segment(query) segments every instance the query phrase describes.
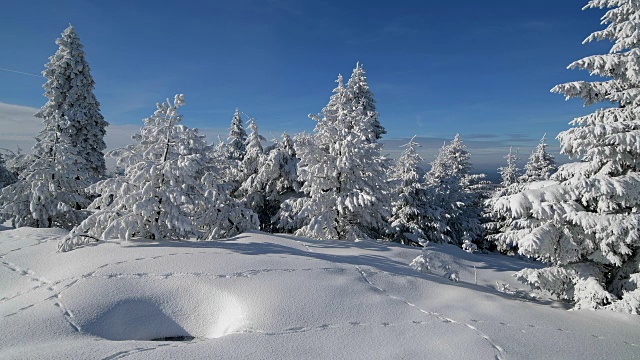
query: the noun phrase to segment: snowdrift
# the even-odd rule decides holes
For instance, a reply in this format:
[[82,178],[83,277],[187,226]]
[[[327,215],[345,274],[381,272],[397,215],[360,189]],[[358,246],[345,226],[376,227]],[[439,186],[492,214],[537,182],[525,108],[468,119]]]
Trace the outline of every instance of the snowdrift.
[[[417,358],[447,359],[640,358],[640,317],[601,311],[566,311],[567,306],[529,292],[510,275],[531,263],[496,255],[468,254],[453,246],[429,246],[430,272],[421,274],[408,266],[421,250],[383,242],[316,241],[288,236],[247,233],[228,240],[209,242],[186,241],[157,243],[146,240],[113,241],[64,253],[54,252],[63,230],[22,228],[0,230],[0,359],[177,359],[184,359]],[[461,281],[451,282],[442,275],[455,269]]]

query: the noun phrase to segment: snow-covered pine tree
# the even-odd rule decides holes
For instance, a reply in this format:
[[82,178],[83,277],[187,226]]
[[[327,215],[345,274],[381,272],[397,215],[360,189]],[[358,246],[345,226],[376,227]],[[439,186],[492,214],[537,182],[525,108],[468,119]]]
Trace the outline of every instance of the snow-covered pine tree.
[[283,133],[281,141],[275,140],[275,145],[264,158],[264,160],[256,173],[250,176],[242,185],[238,192],[244,196],[261,197],[261,206],[257,209],[253,209],[258,213],[262,231],[274,232],[278,230],[276,223],[276,215],[282,203],[286,200],[293,197],[297,197],[300,190],[301,185],[298,180],[297,171],[298,159],[294,147],[294,143],[289,135]]
[[517,149],[515,154],[510,146],[509,153],[504,157],[507,161],[507,165],[497,169],[501,176],[501,182],[489,198],[485,202],[484,221],[483,225],[485,232],[485,239],[489,242],[488,246],[491,250],[496,249],[502,252],[513,254],[517,249],[514,244],[505,239],[502,234],[511,230],[512,221],[511,217],[496,211],[494,207],[499,199],[512,195],[524,189],[522,182],[524,177],[520,175],[520,169],[517,168]]
[[509,153],[504,157],[507,161],[507,165],[498,169],[498,171],[501,176],[501,186],[505,188],[513,185],[518,183],[521,175],[520,170],[517,166],[516,162],[520,159],[517,156],[518,151],[513,151],[512,147],[509,148]]
[[4,219],[11,219],[15,226],[58,227],[70,228],[78,224],[85,214],[81,210],[89,204],[84,188],[105,175],[104,156],[102,152],[105,148],[104,136],[107,123],[99,112],[99,105],[93,93],[94,84],[83,48],[73,27],[69,26],[56,41],[60,49],[50,58],[43,75],[47,80],[43,87],[48,101],[35,116],[43,119],[44,127],[36,138],[36,143],[27,163],[21,160],[19,181],[3,191],[0,197],[1,215]]
[[549,180],[552,174],[554,174],[557,169],[557,165],[553,156],[553,155],[547,152],[546,135],[545,133],[536,148],[531,154],[528,161],[525,166],[525,173],[521,176],[520,181],[526,183],[537,181]]
[[376,141],[380,139],[383,135],[387,133],[386,129],[379,123],[379,114],[376,109],[375,100],[366,80],[365,72],[361,64],[358,62],[353,70],[352,74],[347,83],[345,96],[347,97],[347,101],[355,109],[361,107],[364,114],[367,116],[371,117],[371,124],[374,136],[371,140]]
[[[266,139],[259,134],[257,125],[254,118],[250,118],[249,125],[250,132],[245,142],[246,152],[243,159],[240,163],[240,167],[236,172],[237,186],[234,186],[232,194],[235,197],[242,200],[250,209],[257,213],[262,213],[266,205],[265,194],[263,189],[253,188],[249,185],[242,189],[243,184],[253,177],[257,176],[265,157],[264,150],[262,143]],[[267,221],[263,216],[260,221]]]
[[[480,223],[480,193],[475,189],[483,175],[474,175],[470,174],[471,169],[470,156],[458,133],[450,143],[444,145],[435,159],[431,164],[431,169],[425,176],[425,183],[429,190],[428,205],[434,209],[440,209],[444,213],[440,220],[444,222],[444,232],[431,232],[427,235],[431,241],[446,241],[461,245],[465,234],[475,240],[483,232]],[[435,229],[443,228],[441,224],[436,224]]]
[[[298,175],[297,182],[301,184],[297,195],[289,198],[283,201],[274,219],[274,224],[279,232],[293,233],[304,226],[307,219],[299,215],[309,200],[309,197],[302,191],[303,179]],[[296,173],[297,175],[300,168],[299,157],[298,152],[304,148],[311,148],[315,146],[313,135],[304,132],[294,135],[293,142],[293,148],[296,153],[297,160]]]
[[230,237],[249,230],[258,230],[260,224],[258,215],[252,210],[245,206],[244,202],[230,196],[229,188],[228,184],[221,183],[218,176],[213,170],[205,174],[201,181],[206,190],[205,199],[194,211],[194,222],[199,225],[202,230],[202,238],[206,240],[212,240]]
[[34,115],[46,121],[60,124],[60,131],[65,132],[73,147],[78,148],[78,154],[84,159],[85,167],[78,175],[86,179],[90,182],[94,182],[104,177],[106,170],[104,156],[105,145],[104,138],[108,124],[100,113],[99,104],[93,92],[95,83],[91,75],[89,65],[85,59],[85,53],[74,28],[70,25],[55,42],[60,47],[55,54],[50,57],[43,74],[47,81],[43,86],[48,102]]
[[227,145],[229,153],[229,159],[240,161],[242,161],[246,152],[246,147],[245,143],[247,140],[247,134],[244,128],[243,121],[240,112],[237,107],[233,116],[226,145]]
[[440,150],[434,161],[430,164],[431,168],[425,175],[425,186],[430,193],[425,202],[432,208],[439,209],[442,216],[439,220],[439,224],[434,231],[427,232],[426,235],[427,240],[437,242],[456,242],[451,237],[449,228],[446,220],[459,215],[463,204],[456,201],[457,194],[461,191],[459,174],[453,172],[450,163],[451,161],[448,155],[449,151],[449,146],[445,143]]
[[305,183],[301,189],[307,197],[285,202],[280,217],[285,228],[301,227],[296,231],[297,235],[320,239],[340,239],[377,238],[387,231],[386,219],[388,215],[388,196],[383,191],[386,186],[386,174],[384,170],[388,161],[380,155],[381,145],[372,140],[375,136],[372,117],[367,114],[360,105],[355,110],[347,98],[341,76],[337,87],[322,115],[311,116],[317,123],[312,138],[302,138],[297,145],[296,151],[299,158],[298,169],[299,178]]
[[144,120],[144,124],[139,133],[132,137],[137,144],[110,151],[108,155],[117,159],[117,165],[125,169],[124,174],[100,181],[90,187],[90,192],[101,195],[88,207],[94,213],[76,227],[71,232],[59,245],[60,251],[67,251],[95,240],[104,240],[115,238],[128,240],[135,237],[159,240],[166,239],[180,239],[198,235],[198,225],[192,222],[193,210],[209,204],[204,194],[204,190],[198,174],[205,165],[206,142],[196,129],[190,129],[180,124],[183,116],[177,112],[184,103],[184,95],[178,93],[172,103],[168,98],[166,102],[157,104],[157,109],[152,116]]
[[[431,230],[437,233],[444,232],[444,223],[438,219],[443,215],[440,208],[427,207],[428,202],[426,201],[427,189],[420,181],[421,171],[419,165],[423,160],[416,150],[420,145],[414,141],[415,135],[408,144],[402,145],[405,149],[389,173],[389,181],[395,189],[392,193],[391,216],[389,220],[394,239],[405,244],[419,244],[420,240],[429,238],[426,234]],[[440,228],[430,229],[435,223],[440,224]]]
[[36,142],[29,157],[30,162],[20,174],[17,182],[2,189],[0,196],[0,217],[5,220],[10,220],[15,227],[29,226],[34,227],[59,227],[69,229],[78,224],[86,215],[82,210],[88,205],[89,201],[84,190],[89,184],[87,173],[88,166],[85,159],[79,153],[81,149],[77,147],[69,132],[65,131],[67,124],[54,117],[46,117],[44,121],[44,127],[36,137]]
[[259,134],[257,125],[254,118],[250,118],[249,125],[250,132],[245,142],[246,151],[242,161],[243,180],[257,173],[260,167],[264,154],[264,150],[262,143],[266,139],[261,135]]
[[562,84],[553,88],[552,92],[565,94],[566,98],[581,98],[586,105],[613,101],[617,106],[599,109],[590,114],[576,118],[571,123],[574,127],[558,135],[563,153],[582,161],[561,166],[553,178],[555,182],[532,183],[537,187],[498,201],[497,210],[514,218],[520,231],[509,235],[521,254],[553,264],[543,269],[525,269],[519,273],[519,278],[523,281],[574,302],[576,308],[593,308],[606,307],[632,313],[640,313],[640,236],[639,232],[640,216],[640,140],[640,78],[637,71],[640,66],[640,32],[636,31],[640,14],[640,2],[633,0],[591,0],[584,8],[610,8],[602,18],[607,27],[590,35],[584,42],[609,39],[613,44],[609,54],[589,56],[573,63],[568,67],[587,70],[591,74],[609,80],[589,82],[581,81]]
[[207,161],[208,163],[207,170],[215,173],[216,184],[220,184],[226,188],[225,192],[230,194],[239,188],[240,175],[241,171],[240,164],[240,160],[234,158],[230,155],[232,152],[229,145],[218,135],[217,144],[211,144],[209,147],[210,150],[207,155]]

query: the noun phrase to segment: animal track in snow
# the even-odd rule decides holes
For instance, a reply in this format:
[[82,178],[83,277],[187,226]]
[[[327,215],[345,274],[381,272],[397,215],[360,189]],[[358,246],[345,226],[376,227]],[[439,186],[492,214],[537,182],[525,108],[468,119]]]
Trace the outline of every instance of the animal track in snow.
[[[157,350],[166,347],[170,347],[175,348],[184,346],[188,346],[196,344],[202,341],[206,341],[206,339],[195,338],[194,340],[187,342],[180,342],[160,343],[152,347],[136,347],[132,349],[120,351],[102,358],[102,360],[113,360],[120,359],[144,352]],[[93,340],[100,341],[110,341],[106,340],[97,338]],[[141,341],[131,341],[132,344],[138,343]],[[154,343],[158,343],[155,340]]]
[[411,321],[394,323],[390,322],[372,323],[366,323],[355,321],[351,321],[343,323],[331,324],[327,323],[315,326],[302,326],[292,327],[282,330],[265,330],[250,328],[248,328],[238,332],[238,334],[258,334],[262,335],[273,336],[293,334],[327,330],[331,329],[361,327],[385,327],[408,326],[430,326],[428,322],[416,320]]
[[[39,302],[32,304],[24,309],[25,310],[32,307],[37,304],[60,298],[62,293],[79,284],[81,281],[93,278],[108,279],[121,279],[125,278],[134,279],[152,278],[167,279],[174,277],[207,277],[215,279],[249,278],[255,276],[265,273],[270,273],[279,272],[290,273],[298,271],[315,271],[342,272],[347,270],[341,268],[311,268],[293,269],[289,268],[281,269],[255,269],[226,274],[214,274],[201,272],[185,273],[173,273],[175,272],[157,274],[149,273],[110,273],[101,275],[97,275],[95,270],[77,277],[62,279],[54,283],[48,283],[45,285],[59,285],[69,280],[69,284],[63,285],[60,291],[46,298]],[[0,299],[0,303],[11,300],[32,291],[34,289]],[[14,313],[5,315],[5,317],[12,316],[19,313],[24,310],[20,309]],[[54,287],[50,286],[46,289],[51,292],[57,291]],[[105,265],[101,265],[97,269],[105,268]],[[36,288],[41,288],[41,285]]]
[[[6,268],[16,273],[21,276],[23,276],[27,278],[31,281],[38,283],[38,286],[34,287],[37,288],[50,285],[51,282],[41,277],[37,277],[33,271],[29,269],[23,269],[19,267],[19,266],[4,260],[3,259],[0,263]],[[31,289],[34,290],[34,288]]]
[[146,348],[139,347],[129,350],[121,351],[103,358],[103,360],[110,360],[121,359],[128,356],[147,351],[151,351],[156,350],[156,347],[150,347]]
[[90,278],[114,279],[129,278],[159,278],[166,279],[174,277],[209,277],[218,279],[241,278],[248,278],[265,273],[282,272],[287,273],[291,273],[299,271],[315,271],[338,272],[347,271],[342,268],[336,268],[324,267],[322,268],[300,268],[296,269],[292,268],[275,269],[271,268],[263,269],[253,269],[244,271],[225,274],[215,274],[203,272],[196,272],[180,273],[176,272],[160,273],[112,273],[98,274],[91,272],[78,277],[68,278],[61,281],[67,281],[71,280],[71,282],[63,287],[63,291],[77,284],[79,281]]
[[411,307],[412,307],[427,315],[435,317],[446,323],[449,323],[459,325],[463,325],[477,334],[490,344],[497,352],[496,358],[500,360],[504,359],[505,357],[504,349],[493,341],[490,337],[472,325],[456,321],[456,320],[446,317],[436,312],[425,310],[410,302],[389,293],[385,290],[371,282],[363,269],[356,265],[356,268],[365,282],[385,295],[395,300],[400,301]]
[[[21,269],[19,266],[4,260],[0,262],[2,265],[18,274],[38,283],[38,286],[31,288],[31,291],[46,286],[46,290],[49,292],[55,292],[56,290],[54,284],[44,278],[36,276],[32,270],[28,269]],[[27,305],[20,308],[15,312],[5,315],[4,317],[12,316],[32,308],[36,305],[40,303],[52,300],[55,300],[54,306],[58,307],[61,311],[64,318],[75,331],[79,332],[80,328],[72,321],[72,314],[59,299],[60,299],[60,292],[44,299],[43,301]],[[13,299],[22,295],[27,292],[11,297]]]
[[[469,321],[476,323],[483,323],[494,324],[502,326],[512,327],[524,333],[526,333],[528,329],[537,329],[544,332],[551,331],[556,331],[574,335],[579,336],[590,336],[599,340],[607,341],[611,342],[615,342],[615,340],[599,335],[590,334],[586,333],[582,333],[575,331],[563,329],[561,328],[549,327],[531,324],[513,324],[500,321],[480,320],[472,319]],[[624,341],[619,343],[630,346],[640,347],[640,344],[631,343]]]

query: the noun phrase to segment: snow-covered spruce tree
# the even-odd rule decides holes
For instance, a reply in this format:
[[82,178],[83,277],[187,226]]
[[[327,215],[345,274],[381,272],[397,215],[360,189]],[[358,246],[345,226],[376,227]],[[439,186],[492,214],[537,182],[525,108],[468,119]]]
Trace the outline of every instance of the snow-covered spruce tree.
[[[274,219],[274,225],[279,232],[288,233],[292,233],[303,227],[308,220],[300,215],[302,210],[310,199],[302,190],[303,180],[298,174],[297,180],[300,185],[300,189],[297,194],[283,201]],[[305,148],[309,149],[315,146],[313,135],[304,132],[294,135],[293,142],[293,146],[297,159],[296,173],[298,173],[300,168],[300,159],[298,154],[301,149]]]
[[234,236],[245,231],[259,229],[259,219],[256,213],[245,205],[244,200],[234,198],[231,194],[238,189],[239,179],[242,174],[242,161],[228,157],[230,147],[219,138],[216,146],[209,146],[214,151],[207,151],[207,164],[202,171],[203,175],[200,181],[205,193],[205,199],[197,203],[192,212],[193,223],[199,226],[201,239],[212,240]]
[[207,155],[208,163],[208,169],[215,172],[216,183],[224,185],[227,189],[225,192],[230,194],[237,190],[239,186],[241,168],[240,167],[240,160],[232,158],[230,155],[232,153],[228,143],[224,142],[220,136],[218,136],[218,142],[209,146],[209,151]]
[[275,140],[275,145],[264,158],[261,165],[256,173],[251,175],[242,185],[238,192],[246,197],[260,197],[260,208],[254,209],[259,215],[261,230],[271,232],[279,230],[276,224],[276,216],[282,203],[286,200],[298,196],[301,186],[300,182],[298,181],[297,170],[298,159],[294,147],[294,143],[289,135],[283,133],[281,141]]
[[169,100],[164,103],[158,103],[156,112],[145,120],[140,132],[132,137],[136,144],[109,152],[108,156],[116,158],[118,166],[124,169],[124,174],[101,181],[91,186],[91,192],[101,195],[88,207],[95,212],[73,230],[60,244],[59,250],[66,251],[85,244],[96,239],[102,240],[116,238],[128,240],[137,237],[159,240],[170,238],[179,239],[194,235],[195,231],[186,211],[190,207],[194,206],[194,187],[198,186],[198,180],[195,176],[196,171],[203,166],[203,154],[206,144],[202,136],[198,135],[196,130],[189,129],[180,124],[182,117],[177,110],[184,105],[184,96],[180,94],[175,96],[173,103]]
[[35,116],[41,118],[46,122],[52,122],[60,124],[60,130],[64,132],[71,141],[71,146],[78,148],[78,153],[85,161],[85,168],[78,175],[92,182],[104,177],[106,169],[103,151],[106,147],[104,138],[108,124],[100,113],[99,104],[93,92],[95,83],[91,75],[89,65],[85,59],[83,48],[73,26],[69,26],[55,42],[60,47],[55,54],[51,56],[43,74],[47,80],[43,87],[48,101]]
[[493,211],[496,203],[500,198],[517,193],[523,189],[521,182],[522,177],[516,163],[519,159],[517,156],[517,149],[514,154],[512,147],[510,147],[508,155],[504,156],[507,162],[506,166],[497,168],[502,180],[495,190],[485,202],[485,210],[483,214],[484,220],[483,225],[485,232],[484,237],[490,242],[489,247],[492,250],[497,249],[498,251],[505,252],[512,254],[514,250],[513,244],[502,242],[499,234],[496,238],[496,235],[507,231],[510,227],[512,220],[509,216]]
[[347,97],[347,101],[355,109],[362,107],[362,112],[371,118],[371,124],[373,131],[374,137],[371,141],[376,141],[380,139],[382,135],[387,133],[385,128],[379,123],[379,115],[376,109],[375,100],[366,80],[365,72],[361,64],[358,62],[353,70],[352,74],[347,83],[345,96]]
[[517,166],[516,162],[520,159],[517,156],[517,149],[514,153],[512,148],[510,146],[509,153],[504,157],[507,161],[507,165],[498,169],[498,171],[501,176],[501,186],[505,188],[513,185],[518,183],[521,175],[520,170]]
[[260,224],[258,215],[241,201],[230,196],[229,188],[228,184],[221,183],[215,171],[209,171],[204,176],[201,181],[206,190],[205,201],[200,202],[198,207],[194,211],[194,222],[200,225],[202,232],[201,238],[207,240],[211,240],[230,237],[249,230],[258,230]]
[[69,124],[54,117],[46,117],[44,121],[44,127],[36,137],[36,142],[29,157],[30,162],[20,174],[17,182],[3,188],[0,197],[0,216],[4,220],[10,220],[14,227],[30,226],[43,228],[50,227],[59,227],[69,229],[78,224],[86,215],[82,210],[88,205],[89,201],[84,190],[89,185],[87,174],[88,165],[79,152],[79,148],[75,146],[74,141],[64,127]]
[[286,228],[301,227],[296,231],[297,235],[320,239],[339,239],[378,238],[387,231],[386,219],[388,215],[388,197],[383,191],[386,186],[386,174],[384,170],[388,161],[380,155],[381,145],[371,139],[375,138],[372,118],[360,106],[354,109],[347,98],[341,77],[338,77],[338,84],[328,106],[324,109],[322,115],[310,116],[317,121],[313,137],[303,138],[297,143],[296,152],[300,160],[298,164],[298,175],[304,183],[301,189],[307,197],[284,202],[280,215],[281,223]]
[[209,191],[201,179],[203,170],[208,165],[205,155],[209,150],[203,136],[198,134],[197,129],[190,129],[180,124],[182,117],[177,110],[184,105],[184,95],[178,93],[172,102],[159,103],[154,114],[145,120],[139,134],[132,136],[136,144],[111,151],[108,155],[117,158],[117,165],[125,169],[124,174],[101,181],[91,186],[91,191],[100,195],[89,207],[94,213],[75,228],[59,245],[60,251],[67,251],[92,241],[116,238],[128,240],[137,237],[157,240],[170,239],[180,239],[194,236],[209,238],[216,229],[211,228],[212,223],[221,223],[221,214],[216,219],[201,215],[206,211],[212,213],[223,206],[218,207],[213,191]]
[[266,139],[259,134],[257,125],[254,118],[250,118],[249,125],[250,132],[245,142],[246,153],[240,164],[236,172],[237,185],[233,189],[233,196],[243,201],[247,206],[257,213],[261,213],[265,205],[265,195],[263,190],[255,188],[251,189],[247,187],[243,190],[252,190],[248,192],[240,190],[243,184],[250,178],[257,175],[261,167],[265,157],[264,150],[262,143]]
[[264,154],[264,150],[262,143],[266,139],[261,135],[259,134],[257,125],[254,118],[249,119],[249,126],[250,132],[245,142],[246,152],[242,161],[243,180],[257,173],[260,167]]
[[429,240],[450,242],[461,245],[465,234],[475,240],[482,232],[480,221],[481,208],[480,199],[480,192],[475,190],[483,175],[471,175],[470,153],[466,150],[460,137],[458,133],[450,143],[443,146],[436,158],[431,164],[431,169],[425,176],[425,183],[429,190],[427,205],[434,209],[441,209],[443,214],[439,221],[444,221],[444,226],[437,223],[434,229],[445,228],[443,232],[432,231],[427,234]]
[[506,196],[509,196],[524,190],[523,179],[524,177],[521,175],[516,163],[519,159],[516,152],[510,147],[509,152],[505,157],[507,165],[497,169],[501,176],[501,182],[490,197],[485,202],[484,222],[483,225],[485,232],[484,236],[488,243],[488,247],[492,250],[496,250],[513,255],[517,249],[512,243],[503,241],[502,233],[511,231],[512,218],[498,212],[494,208],[498,200]]
[[228,157],[233,160],[242,161],[246,152],[246,147],[245,143],[247,140],[247,134],[244,128],[243,121],[240,112],[237,107],[233,116],[226,144],[229,152]]
[[549,180],[552,174],[554,174],[557,169],[557,165],[553,156],[553,155],[547,152],[546,135],[545,133],[540,141],[540,142],[531,154],[525,166],[525,173],[521,176],[520,181],[524,183],[528,183],[536,181],[540,181]]
[[545,269],[525,269],[518,273],[519,279],[575,303],[575,308],[593,308],[606,307],[632,313],[640,313],[640,236],[639,232],[640,184],[640,78],[637,70],[640,66],[640,32],[636,31],[640,14],[640,2],[633,0],[591,0],[584,8],[610,8],[602,18],[607,27],[590,35],[585,42],[608,39],[614,42],[610,54],[590,56],[573,63],[568,67],[588,70],[590,74],[610,79],[605,81],[587,82],[581,81],[562,84],[553,88],[552,92],[565,94],[567,98],[580,97],[586,105],[612,101],[617,106],[600,109],[572,121],[573,128],[558,134],[562,152],[582,161],[561,166],[552,178],[555,182],[548,182],[498,202],[498,210],[513,217],[520,231],[505,235],[518,247],[519,253],[553,264]]
[[92,182],[104,176],[105,170],[104,156],[102,152],[105,148],[104,138],[106,123],[99,111],[99,105],[93,93],[94,84],[83,49],[73,27],[69,26],[56,42],[59,46],[58,51],[50,58],[43,75],[47,80],[43,87],[48,101],[35,116],[43,119],[44,127],[36,138],[36,142],[28,162],[21,162],[19,181],[2,193],[0,199],[2,218],[11,220],[15,226],[58,227],[70,228],[77,224],[84,216],[82,210],[89,202],[84,189]]
[[[418,166],[423,160],[415,149],[421,145],[414,141],[415,135],[408,144],[402,145],[405,149],[389,173],[389,181],[393,186],[390,223],[395,240],[404,244],[419,244],[420,239],[427,239],[428,229],[441,234],[444,230],[444,224],[440,219],[442,212],[441,208],[428,207],[426,199],[428,190],[420,181],[420,173],[422,172]],[[432,228],[437,223],[440,227]]]

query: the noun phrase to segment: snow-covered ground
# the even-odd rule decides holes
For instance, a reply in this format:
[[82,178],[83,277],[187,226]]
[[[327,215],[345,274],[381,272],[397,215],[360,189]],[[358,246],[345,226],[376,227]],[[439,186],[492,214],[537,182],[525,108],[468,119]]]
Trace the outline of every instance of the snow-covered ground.
[[[57,239],[67,232],[54,229],[5,229],[0,232],[0,359],[114,359],[125,358],[168,359],[314,359],[402,359],[406,358],[453,359],[569,359],[640,358],[640,317],[602,311],[566,311],[566,305],[532,294],[510,275],[531,263],[497,255],[468,254],[453,246],[430,246],[428,253],[434,273],[422,274],[407,266],[421,251],[385,242],[320,241],[250,232],[225,241],[156,243],[148,241],[111,242],[56,254]],[[460,282],[455,283],[443,278],[445,264],[460,273]],[[192,341],[150,341],[169,337],[193,337]]]

